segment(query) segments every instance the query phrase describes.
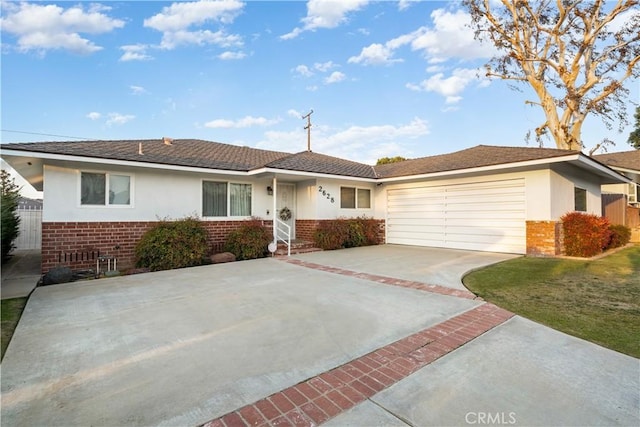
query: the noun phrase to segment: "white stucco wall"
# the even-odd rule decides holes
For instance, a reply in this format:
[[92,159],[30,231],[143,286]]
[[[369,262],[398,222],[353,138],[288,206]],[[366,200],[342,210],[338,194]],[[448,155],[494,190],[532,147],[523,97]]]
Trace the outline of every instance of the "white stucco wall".
[[[315,219],[331,219],[341,217],[359,217],[363,216],[370,217],[374,217],[375,205],[375,198],[374,196],[376,184],[372,183],[322,178],[324,179],[318,179],[314,190],[317,195],[315,214]],[[371,190],[371,208],[365,209],[344,209],[340,208],[340,186],[353,187],[367,189]]]
[[316,180],[307,180],[309,181],[298,182],[296,187],[297,191],[296,198],[296,219],[314,219],[316,214],[318,197]]
[[551,170],[551,208],[550,219],[558,220],[563,215],[574,210],[575,206],[574,200],[574,188],[578,187],[586,190],[587,196],[587,209],[586,213],[598,215],[602,215],[601,198],[601,186],[599,180],[595,177],[577,168],[568,165]]
[[[272,196],[267,195],[266,187],[271,184],[271,179],[252,179],[244,177],[199,174],[171,171],[162,171],[139,168],[133,170],[114,166],[107,169],[98,169],[94,167],[78,168],[46,165],[44,171],[44,201],[43,222],[64,221],[153,221],[164,218],[179,218],[190,215],[202,216],[202,180],[214,180],[252,184],[253,201],[252,216],[267,218],[267,211],[272,208]],[[130,206],[80,206],[80,182],[79,175],[81,171],[127,174],[131,176],[132,202]],[[246,217],[228,217],[229,220],[246,219]]]

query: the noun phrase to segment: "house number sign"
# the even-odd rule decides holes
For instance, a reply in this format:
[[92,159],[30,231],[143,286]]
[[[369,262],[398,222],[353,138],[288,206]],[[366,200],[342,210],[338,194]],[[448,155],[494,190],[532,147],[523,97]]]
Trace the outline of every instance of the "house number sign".
[[331,197],[330,193],[329,193],[325,190],[324,190],[322,186],[318,186],[318,192],[322,194],[322,196],[324,196],[329,200],[333,203],[335,202],[334,197]]

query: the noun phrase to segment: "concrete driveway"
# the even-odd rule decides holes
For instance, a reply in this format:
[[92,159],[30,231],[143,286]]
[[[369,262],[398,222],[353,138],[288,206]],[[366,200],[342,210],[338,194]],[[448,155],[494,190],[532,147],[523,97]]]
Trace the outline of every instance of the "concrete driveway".
[[503,423],[527,425],[638,424],[640,361],[554,331],[475,299],[459,285],[462,272],[512,256],[393,246],[381,246],[301,255],[286,259],[265,259],[37,288],[32,295],[2,363],[2,425],[180,425],[312,425],[326,422],[333,425],[447,425]]

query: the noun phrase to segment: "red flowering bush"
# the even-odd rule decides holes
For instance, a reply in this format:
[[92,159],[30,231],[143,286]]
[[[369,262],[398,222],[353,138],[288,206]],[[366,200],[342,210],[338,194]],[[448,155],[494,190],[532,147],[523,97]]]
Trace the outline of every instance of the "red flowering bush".
[[600,253],[608,247],[611,239],[610,223],[606,218],[595,215],[576,212],[571,212],[561,217],[564,234],[564,243],[566,255],[570,256],[585,257],[591,257]]

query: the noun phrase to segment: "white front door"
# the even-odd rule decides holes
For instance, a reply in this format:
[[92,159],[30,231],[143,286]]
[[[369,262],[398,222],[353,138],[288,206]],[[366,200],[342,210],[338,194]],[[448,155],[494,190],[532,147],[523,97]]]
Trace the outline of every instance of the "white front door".
[[[278,183],[277,186],[276,217],[284,222],[291,227],[291,239],[295,239],[295,218],[296,214],[295,209],[296,205],[295,200],[295,184],[286,184]],[[287,208],[291,215],[284,215],[284,208]],[[287,216],[291,216],[287,220],[282,218]]]

